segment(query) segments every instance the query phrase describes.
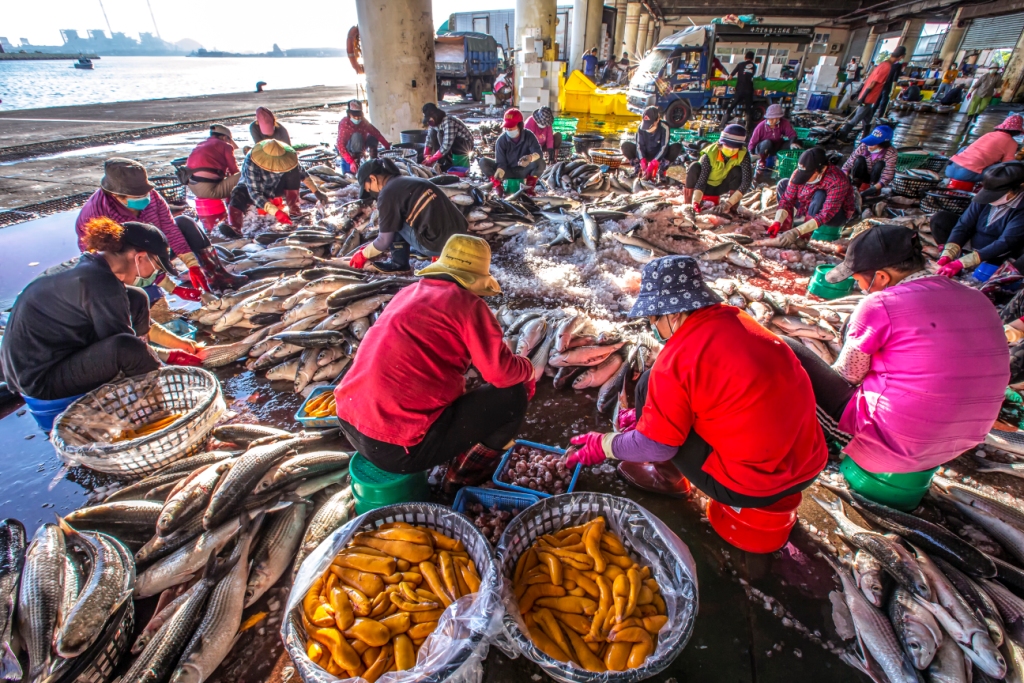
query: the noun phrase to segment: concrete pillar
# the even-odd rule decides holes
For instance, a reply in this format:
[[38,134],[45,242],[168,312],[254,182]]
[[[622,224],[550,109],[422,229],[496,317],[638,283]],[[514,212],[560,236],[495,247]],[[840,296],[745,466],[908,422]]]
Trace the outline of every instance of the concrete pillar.
[[907,53],[904,59],[904,64],[909,63],[917,46],[925,23],[925,19],[910,19],[905,22],[901,35],[899,45],[905,47]]
[[955,62],[963,37],[967,29],[968,21],[964,21],[964,26],[960,28],[961,13],[963,8],[957,10],[950,24],[950,27],[945,36],[940,51],[940,56],[942,60],[942,66],[943,70],[949,69],[951,65]]
[[603,15],[604,4],[603,0],[587,0],[587,16],[586,21],[585,44],[584,50],[588,51],[593,48],[598,48],[598,52],[599,58],[602,51],[602,37]]
[[431,0],[356,0],[356,5],[362,52],[366,71],[366,88],[370,118],[375,126],[390,140],[398,140],[400,131],[421,128],[422,105],[437,100],[433,22]]
[[546,50],[554,47],[555,27],[557,20],[556,0],[516,0],[515,17],[515,30],[514,37],[516,50],[522,50],[522,38],[524,34],[524,29],[533,28],[540,28],[540,37],[544,42]]
[[877,43],[878,35],[875,31],[875,27],[872,27],[871,32],[868,34],[860,61],[864,69],[864,75],[866,76],[868,68],[872,59]]
[[645,11],[641,12],[636,44],[637,52],[636,59],[640,59],[647,53],[647,40],[649,29],[650,15]]
[[1002,76],[1002,95],[1001,100],[1007,103],[1012,102],[1019,89],[1024,78],[1024,34],[1019,38],[1017,42]]
[[638,2],[628,2],[626,11],[625,30],[623,41],[623,49],[629,53],[631,59],[635,61],[640,57],[637,54],[637,42],[640,16],[642,5]]
[[614,35],[611,41],[611,57],[617,61],[621,55],[623,48],[623,43],[625,32],[627,8],[627,0],[616,0],[615,4],[616,14],[616,22]]
[[652,20],[649,23],[648,37],[647,50],[650,51],[657,43],[660,30],[660,25]]
[[573,70],[582,70],[582,58],[587,49],[586,42],[586,32],[588,0],[574,0],[573,5],[569,58],[567,75]]

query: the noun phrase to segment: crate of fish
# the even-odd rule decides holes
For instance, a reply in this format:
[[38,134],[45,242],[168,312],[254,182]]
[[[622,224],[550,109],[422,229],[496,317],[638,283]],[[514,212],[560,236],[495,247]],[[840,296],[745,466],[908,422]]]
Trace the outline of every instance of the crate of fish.
[[929,160],[930,154],[925,152],[919,153],[915,152],[898,153],[897,166],[897,171],[920,168]]
[[491,543],[496,545],[510,520],[540,500],[538,495],[512,491],[478,487],[463,487],[459,491],[452,505],[453,510],[466,515]]
[[75,401],[55,421],[50,440],[59,455],[66,463],[81,465],[98,471],[130,477],[141,477],[200,450],[213,427],[226,409],[219,381],[213,374],[201,368],[168,366],[139,377],[132,377],[103,385]]
[[556,447],[523,440],[516,440],[513,446],[506,451],[491,480],[500,488],[545,497],[573,491],[583,465],[578,464],[571,472],[565,465],[565,451]]
[[183,204],[186,200],[186,186],[182,184],[177,176],[173,175],[166,176],[150,176],[149,179],[157,191],[165,200],[168,204]]
[[[699,601],[694,559],[685,543],[659,519],[631,500],[606,494],[584,492],[545,498],[509,522],[495,553],[504,605],[502,625],[506,638],[497,642],[510,657],[524,656],[559,683],[633,683],[654,677],[668,667],[685,647],[692,634]],[[577,587],[567,590],[569,580]]]
[[[374,682],[392,668],[398,673],[384,680],[414,680],[424,683],[471,680],[487,655],[492,620],[499,603],[497,575],[490,544],[469,519],[445,506],[429,503],[402,503],[371,510],[331,533],[301,564],[289,596],[280,635],[303,683],[330,683],[358,677]],[[400,583],[384,583],[398,573],[403,577]]]
[[965,212],[974,198],[974,194],[969,192],[945,189],[941,190],[927,191],[921,203],[921,208],[928,213],[940,210],[950,211],[959,215]]
[[314,388],[295,415],[295,420],[302,424],[304,428],[313,428],[318,429],[336,427],[338,423],[336,405],[334,395],[335,385],[327,385]]
[[935,178],[909,170],[911,171],[897,173],[894,178],[890,186],[893,194],[900,196],[918,199],[922,198],[928,191],[932,189],[938,184],[939,180]]

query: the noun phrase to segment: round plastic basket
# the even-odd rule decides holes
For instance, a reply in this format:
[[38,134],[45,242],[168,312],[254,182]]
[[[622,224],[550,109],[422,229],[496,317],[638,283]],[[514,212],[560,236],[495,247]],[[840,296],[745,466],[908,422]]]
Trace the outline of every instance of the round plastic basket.
[[333,163],[337,156],[336,152],[326,149],[319,149],[298,155],[299,162],[303,169],[307,170],[312,167],[319,165],[324,165],[333,166]]
[[184,203],[186,198],[186,187],[182,185],[178,177],[173,175],[167,176],[153,176],[149,177],[150,182],[154,185],[158,193],[169,203]]
[[946,210],[957,214],[961,214],[966,211],[974,197],[973,193],[955,190],[936,190],[926,192],[921,203],[921,208],[927,212],[932,212],[940,210]]
[[945,169],[948,162],[948,158],[942,155],[932,154],[929,158],[920,168],[937,172],[942,173]]
[[592,133],[577,134],[573,138],[573,142],[576,152],[581,154],[585,154],[591,149],[600,145],[604,142],[604,136]]
[[417,159],[417,151],[413,148],[398,148],[392,147],[391,149],[382,151],[378,153],[378,157],[395,160],[403,159],[415,162]]
[[624,157],[618,149],[612,148],[596,148],[590,150],[589,155],[592,162],[599,165],[607,165],[610,170],[618,169],[624,161]]
[[[200,451],[209,433],[226,408],[218,380],[207,370],[190,367],[163,367],[143,376],[128,378],[101,386],[77,400],[57,418],[50,439],[59,456],[68,463],[79,464],[98,471],[130,477],[141,477],[177,460]],[[180,414],[179,418],[162,429],[138,438],[113,442],[124,430],[136,428],[174,414]]]
[[338,553],[357,533],[371,531],[385,523],[403,522],[432,529],[462,542],[481,579],[480,590],[471,596],[464,596],[446,609],[435,630],[423,645],[414,668],[408,671],[386,673],[378,679],[378,683],[441,683],[447,680],[471,680],[461,674],[474,667],[480,667],[487,654],[489,632],[493,627],[499,604],[497,571],[489,543],[469,519],[445,506],[431,503],[405,503],[379,508],[358,517],[332,533],[304,560],[295,578],[288,600],[285,619],[281,629],[282,641],[304,683],[333,683],[342,679],[330,675],[306,656],[306,634],[301,622],[301,602],[314,581],[326,571]]
[[920,178],[916,178],[905,174],[897,174],[894,178],[890,186],[892,190],[893,194],[916,199],[923,197],[926,192],[934,187],[938,184],[939,180],[928,180]]
[[[504,606],[503,627],[507,642],[498,644],[512,657],[521,654],[539,666],[552,678],[563,683],[634,683],[654,676],[669,666],[686,645],[693,631],[698,605],[698,590],[694,560],[687,546],[661,521],[642,507],[630,500],[606,494],[588,492],[564,494],[543,499],[514,518],[503,533],[496,552]],[[536,647],[525,630],[511,582],[518,559],[540,536],[556,532],[564,527],[583,524],[598,516],[604,516],[608,530],[619,536],[635,561],[650,567],[666,603],[668,621],[659,634],[657,648],[640,667],[619,672],[594,673],[550,658]]]
[[907,152],[905,153],[898,153],[897,162],[897,171],[901,171],[905,170],[918,168],[924,165],[930,159],[930,154],[926,152],[916,153],[918,152]]

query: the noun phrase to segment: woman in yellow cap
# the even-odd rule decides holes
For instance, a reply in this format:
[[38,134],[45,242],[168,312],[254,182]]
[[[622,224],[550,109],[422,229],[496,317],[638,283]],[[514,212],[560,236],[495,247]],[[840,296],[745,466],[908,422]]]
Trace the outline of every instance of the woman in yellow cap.
[[245,212],[254,204],[282,222],[290,223],[289,213],[282,211],[282,202],[274,202],[275,199],[286,198],[291,216],[298,216],[298,187],[292,188],[292,179],[297,171],[302,181],[323,205],[327,205],[328,197],[299,165],[297,152],[288,145],[271,138],[257,143],[244,158],[241,166],[239,182],[232,191],[228,209],[230,228],[241,234]]
[[[352,367],[335,391],[340,426],[354,447],[377,467],[393,473],[420,472],[449,461],[445,489],[482,483],[493,473],[504,450],[515,437],[535,388],[535,371],[529,359],[512,353],[503,342],[501,327],[482,297],[500,294],[500,286],[490,274],[490,249],[485,239],[459,234],[449,237],[438,261],[417,272],[423,279],[397,293],[365,337]],[[465,393],[465,374],[473,365],[487,384]]]

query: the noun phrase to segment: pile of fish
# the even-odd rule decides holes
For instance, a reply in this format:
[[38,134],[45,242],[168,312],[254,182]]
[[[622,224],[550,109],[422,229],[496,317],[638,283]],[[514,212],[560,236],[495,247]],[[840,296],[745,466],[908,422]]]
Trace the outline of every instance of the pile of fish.
[[244,610],[253,605],[290,570],[293,575],[307,554],[354,513],[347,472],[351,453],[323,449],[337,434],[337,430],[293,433],[260,425],[228,424],[213,429],[211,444],[219,448],[183,459],[106,496],[102,502],[75,510],[57,523],[40,526],[21,566],[19,549],[24,550],[24,528],[12,519],[0,524],[0,589],[4,598],[0,613],[4,642],[2,664],[5,674],[18,666],[8,642],[14,612],[12,601],[20,578],[17,618],[30,666],[24,681],[61,680],[53,677],[69,659],[87,651],[126,599],[160,596],[156,611],[131,649],[137,657],[121,681],[151,681],[200,682],[208,678],[229,653],[242,623]]
[[[910,514],[871,501],[848,488],[824,484],[839,497],[830,501],[815,495],[814,500],[836,521],[838,538],[851,549],[839,560],[825,554],[839,576],[844,591],[832,594],[833,616],[839,635],[845,639],[856,637],[857,649],[843,652],[842,659],[880,683],[964,683],[1001,680],[1024,681],[1024,507],[1018,499],[1009,503],[981,490],[939,476],[930,491],[927,504]],[[859,525],[845,515],[844,501],[875,529]],[[948,529],[972,526],[970,540]]]
[[576,192],[585,197],[599,197],[611,192],[623,195],[629,195],[641,189],[640,180],[628,184],[615,173],[609,173],[608,167],[592,163],[581,155],[567,160],[554,163],[544,171],[540,178],[550,189]]

